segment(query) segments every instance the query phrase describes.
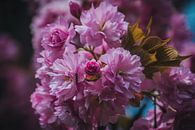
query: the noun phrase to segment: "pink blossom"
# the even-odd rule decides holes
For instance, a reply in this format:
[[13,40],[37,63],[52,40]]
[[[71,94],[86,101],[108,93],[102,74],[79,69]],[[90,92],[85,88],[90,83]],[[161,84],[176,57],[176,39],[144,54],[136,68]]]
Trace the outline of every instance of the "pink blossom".
[[[44,50],[40,52],[41,57],[37,58],[37,62],[43,65],[44,66],[48,66],[48,67],[52,65],[54,61],[58,58],[62,58],[62,56],[64,52],[67,48],[72,50],[73,52],[75,49],[75,47],[69,43],[73,41],[73,39],[76,33],[75,32],[72,24],[69,26],[67,22],[64,17],[59,17],[59,18],[56,22],[52,24],[48,24],[47,27],[44,28],[44,32],[42,34],[42,45]],[[35,53],[36,55],[36,52]]]
[[40,51],[40,56],[42,57],[38,58],[37,57],[37,62],[43,65],[45,65],[49,67],[50,66],[51,66],[56,59],[61,57],[61,55],[59,54],[63,53],[63,51],[60,53],[56,53],[55,56],[51,50],[45,50],[41,52]]
[[160,95],[160,100],[168,106],[170,105],[171,106],[175,109],[178,110],[185,104],[183,103],[188,103],[192,101],[195,97],[195,76],[189,70],[189,69],[182,67],[178,68],[173,68],[170,70],[160,75],[155,75],[154,79],[158,88]]
[[41,64],[40,65],[40,66],[37,70],[35,76],[37,78],[41,79],[41,81],[43,81],[47,80],[47,83],[49,78],[48,74],[49,68],[50,67],[52,66],[54,61],[58,58],[62,58],[63,49],[62,51],[55,52],[55,53],[50,50],[45,50],[40,53],[41,57],[39,58],[37,58],[37,63]]
[[108,2],[103,2],[101,3],[100,3],[99,7],[96,8],[95,9],[93,5],[90,10],[82,12],[80,20],[82,25],[78,25],[76,26],[76,30],[80,35],[80,37],[81,43],[91,45],[95,47],[99,46],[102,44],[102,40],[104,40],[111,46],[119,46],[121,42],[121,38],[125,33],[127,29],[127,22],[124,21],[124,17],[126,17],[121,13],[117,11],[117,7],[111,6],[113,5],[106,3]]
[[44,30],[42,37],[42,46],[45,48],[43,49],[54,50],[60,51],[58,50],[64,47],[68,44],[70,44],[70,43],[74,37],[76,33],[75,32],[72,23],[69,28],[68,22],[64,19],[66,18],[61,17],[54,23],[46,26],[45,31]]
[[54,112],[52,104],[53,100],[54,102],[54,97],[52,96],[40,86],[39,85],[35,92],[31,95],[31,98],[32,106],[40,116],[39,120],[41,125],[50,124],[55,122],[57,118],[56,117],[53,113]]
[[135,92],[139,92],[140,88],[140,84],[141,84],[144,78],[143,71],[142,73],[143,68],[141,65],[140,59],[141,58],[136,55],[131,55],[129,51],[125,50],[122,48],[118,48],[116,49],[112,49],[108,50],[106,54],[105,54],[100,57],[100,61],[105,64],[105,67],[102,68],[103,74],[102,74],[105,78],[107,80],[111,83],[115,85],[114,89],[119,92],[132,99],[134,91]]
[[104,86],[104,88],[99,97],[100,97],[100,100],[101,104],[99,104],[100,109],[100,113],[97,113],[97,121],[101,121],[100,122],[102,126],[106,126],[109,123],[116,123],[119,116],[125,114],[125,106],[127,106],[129,99],[123,94],[122,94],[118,92],[113,88],[115,86]]
[[82,55],[87,59],[93,59],[93,55],[89,52],[84,50],[79,50],[78,54],[79,53],[81,55]]
[[[71,14],[69,10],[69,8],[68,1],[60,0],[56,0],[54,1],[49,2],[51,3],[44,2],[44,6],[41,6],[37,11],[37,15],[35,15],[32,21],[31,27],[31,31],[33,36],[32,41],[33,48],[35,49],[34,56],[35,60],[38,56],[39,58],[39,54],[43,49],[41,45],[42,36],[42,32],[43,32],[45,27],[49,24],[51,24],[55,22],[58,18],[60,16],[65,17],[65,18],[68,22],[69,25],[71,22],[75,22],[77,21]],[[35,64],[37,68],[37,66],[39,65]]]
[[57,59],[50,68],[52,72],[48,72],[48,74],[51,78],[50,86],[51,90],[51,93],[56,96],[60,99],[64,100],[71,99],[75,96],[77,96],[77,95],[79,88],[78,84],[84,80],[84,66],[86,61],[85,60],[83,57],[77,54],[73,54],[70,50],[64,53],[63,59]]
[[55,113],[54,111],[55,116],[59,118],[62,123],[68,126],[74,127],[77,126],[78,122],[78,118],[75,116],[71,107],[72,105],[69,103],[64,103],[66,104],[62,104],[59,106],[55,107]]
[[93,95],[100,95],[105,86],[103,86],[103,80],[101,79],[99,74],[97,75],[91,75],[91,76],[86,74],[85,77],[84,91],[83,89],[84,93],[84,96]]
[[102,43],[103,44],[95,48],[94,49],[94,53],[100,55],[104,54],[108,49],[110,49],[107,43],[103,40]]

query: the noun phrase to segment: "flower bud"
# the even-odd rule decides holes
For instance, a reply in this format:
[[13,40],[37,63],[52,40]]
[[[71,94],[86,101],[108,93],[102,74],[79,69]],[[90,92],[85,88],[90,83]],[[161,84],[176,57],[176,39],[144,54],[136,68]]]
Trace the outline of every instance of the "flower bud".
[[80,18],[81,14],[81,10],[82,10],[79,4],[75,2],[71,1],[70,0],[69,5],[71,14],[77,18]]
[[98,62],[91,60],[93,61],[89,61],[86,65],[85,69],[86,75],[86,80],[91,81],[97,81],[95,80],[99,79],[100,75],[100,66]]

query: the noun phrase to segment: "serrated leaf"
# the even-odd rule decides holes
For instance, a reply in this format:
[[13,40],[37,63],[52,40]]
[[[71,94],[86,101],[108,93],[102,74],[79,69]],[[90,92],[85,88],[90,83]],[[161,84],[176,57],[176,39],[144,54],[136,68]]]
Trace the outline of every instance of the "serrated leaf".
[[138,46],[137,46],[133,48],[131,52],[132,54],[136,54],[137,55],[141,58],[141,62],[143,66],[147,66],[147,65],[152,63],[158,60],[156,58],[156,53],[151,54],[144,50]]
[[161,72],[170,67],[176,67],[180,66],[180,63],[184,60],[190,57],[191,56],[179,56],[176,58],[171,60],[165,61],[160,61],[162,62],[157,61],[150,64],[149,65],[149,66],[144,67],[144,71],[143,71],[146,77],[150,79],[152,79],[154,73],[157,72]]
[[160,48],[159,48],[157,52],[156,57],[158,61],[168,61],[176,59],[178,56],[178,52],[172,47],[168,46],[164,46]]
[[135,43],[134,39],[133,38],[132,33],[130,28],[131,28],[129,24],[128,26],[128,30],[127,34],[123,37],[122,44],[123,48],[127,49],[127,50],[131,49],[131,48]]
[[148,36],[150,34],[152,22],[152,16],[149,20],[149,21],[146,27],[146,31],[145,35]]
[[151,66],[147,66],[149,67],[145,67],[143,72],[147,78],[152,79],[153,75],[155,72],[159,72],[161,70],[159,68]]
[[189,57],[190,56],[180,56],[177,51],[173,48],[168,46],[167,44],[170,40],[170,38],[163,40],[157,36],[149,36],[151,24],[152,22],[152,18],[150,18],[145,32],[139,27],[139,20],[132,26],[128,26],[128,33],[124,39],[123,42],[123,47],[128,50],[133,54],[135,54],[139,56],[141,62],[144,67],[144,69],[143,71],[146,77],[148,78],[152,78],[153,74],[156,72],[161,72],[170,67],[172,67],[179,66],[181,62],[185,59]]
[[177,59],[184,60],[191,57],[193,55],[181,56],[179,55],[177,58]]
[[174,59],[175,60],[171,60],[162,62],[157,62],[150,64],[151,66],[159,68],[173,67],[179,66],[182,60]]
[[150,31],[150,28],[152,23],[152,19],[151,17],[146,28],[146,32],[142,32],[144,31],[139,27],[140,20],[139,20],[133,25],[132,26],[128,25],[128,30],[127,34],[123,37],[122,41],[122,45],[125,49],[130,50],[133,45],[134,47],[135,43],[140,43],[145,37],[149,35]]
[[144,39],[142,38],[145,38],[145,33],[143,32],[141,28],[139,28],[139,20],[131,27],[130,25],[130,29],[129,27],[131,34],[132,32],[132,36],[135,43],[139,42]]
[[156,53],[151,54],[149,56],[149,58],[148,62],[145,63],[145,67],[146,66],[157,61],[156,57]]
[[143,49],[148,51],[149,53],[153,53],[158,49],[163,46],[167,44],[168,41],[169,43],[170,39],[163,40],[156,36],[150,36],[146,38],[141,45]]

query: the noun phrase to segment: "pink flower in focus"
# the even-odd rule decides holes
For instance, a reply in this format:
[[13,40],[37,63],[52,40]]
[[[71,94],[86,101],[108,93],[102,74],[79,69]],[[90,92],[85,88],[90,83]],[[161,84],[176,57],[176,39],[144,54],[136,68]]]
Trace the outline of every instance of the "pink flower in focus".
[[83,81],[84,79],[84,70],[86,59],[80,55],[76,54],[73,54],[70,50],[64,53],[63,59],[57,59],[50,68],[52,72],[48,72],[48,74],[51,78],[50,85],[51,90],[51,94],[55,95],[60,101],[61,99],[64,101],[68,99],[72,99],[75,95],[76,97],[79,89],[78,87],[79,83]]
[[101,3],[100,3],[99,7],[96,8],[95,9],[93,5],[90,10],[82,12],[80,20],[82,25],[78,25],[76,26],[76,30],[80,35],[80,37],[81,43],[91,45],[95,47],[100,46],[104,40],[111,46],[119,46],[121,42],[121,38],[125,33],[127,29],[127,22],[124,21],[125,16],[121,13],[117,11],[117,7],[111,6],[113,5],[106,3],[108,2],[103,2]]
[[[45,6],[41,6],[37,11],[37,15],[33,18],[31,26],[31,31],[33,36],[32,40],[32,44],[35,51],[34,54],[34,58],[35,60],[38,56],[39,58],[39,54],[43,49],[43,47],[41,45],[42,36],[42,32],[43,32],[45,27],[49,24],[51,24],[55,22],[58,18],[59,16],[64,17],[65,17],[66,21],[68,21],[68,25],[72,22],[76,22],[77,20],[71,14],[69,10],[69,8],[68,1],[60,0],[54,0],[56,1],[51,0],[53,1],[48,1],[48,3],[47,4],[46,0],[43,5]],[[35,67],[37,68],[40,66],[37,64],[35,64]],[[42,0],[38,2],[44,1],[44,0]]]
[[64,47],[68,44],[70,44],[71,41],[74,37],[76,33],[75,32],[72,23],[69,28],[68,22],[65,19],[65,18],[60,17],[56,22],[56,23],[51,24],[46,27],[44,33],[43,31],[42,45],[44,48],[45,49],[52,50],[56,50],[56,48],[59,52],[59,48],[60,49]]
[[125,50],[122,48],[118,48],[116,49],[112,49],[108,50],[106,54],[105,54],[100,57],[100,61],[105,64],[105,67],[102,68],[102,74],[108,82],[109,82],[115,85],[114,89],[119,92],[132,99],[134,91],[135,92],[139,92],[140,90],[140,85],[142,82],[144,78],[143,71],[142,73],[143,67],[141,67],[140,57],[139,57],[136,55],[131,55],[129,51]]

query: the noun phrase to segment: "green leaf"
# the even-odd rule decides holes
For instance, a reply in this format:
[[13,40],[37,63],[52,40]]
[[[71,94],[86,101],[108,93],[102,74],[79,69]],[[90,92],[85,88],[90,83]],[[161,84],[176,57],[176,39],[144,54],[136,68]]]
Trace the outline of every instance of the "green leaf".
[[164,46],[160,48],[159,48],[157,52],[156,57],[158,60],[159,61],[167,61],[176,59],[178,56],[178,52],[172,47],[168,46]]
[[139,56],[142,64],[143,67],[144,65],[144,69],[143,71],[146,77],[148,78],[152,78],[153,74],[156,72],[161,72],[170,67],[172,67],[179,66],[182,61],[189,57],[190,56],[180,56],[177,51],[177,50],[172,47],[168,46],[167,44],[170,40],[170,38],[163,40],[160,37],[156,36],[149,36],[151,30],[150,30],[152,22],[152,18],[150,18],[145,32],[139,27],[140,21],[139,19],[135,24],[131,26],[129,24],[128,29],[128,31],[124,38],[123,37],[122,45],[125,49],[129,50],[131,54],[135,54]]
[[150,36],[148,37],[143,41],[141,45],[144,50],[146,50],[150,53],[154,53],[156,50],[165,45],[171,40],[169,39],[163,40],[156,36]]
[[139,20],[131,27],[130,25],[130,28],[129,28],[132,35],[133,39],[135,43],[141,42],[141,39],[142,41],[144,37],[145,39],[145,33],[143,32],[141,28],[139,28],[139,24],[140,20]]
[[147,78],[152,79],[153,75],[155,72],[159,72],[160,70],[160,68],[152,66],[148,66],[146,67],[145,67],[143,72]]
[[148,25],[147,23],[145,35],[148,36],[150,34],[152,22],[152,16],[149,20]]
[[124,36],[122,40],[122,44],[123,48],[128,49],[126,50],[130,50],[135,43],[135,41],[134,41],[132,33],[130,28],[131,28],[129,24],[128,29],[128,31],[126,35]]
[[144,66],[148,66],[147,65],[157,61],[156,56],[156,54],[155,53],[151,54],[146,51],[140,47],[138,46],[137,46],[133,48],[131,52],[132,54],[136,54],[136,55],[140,56],[142,65]]

